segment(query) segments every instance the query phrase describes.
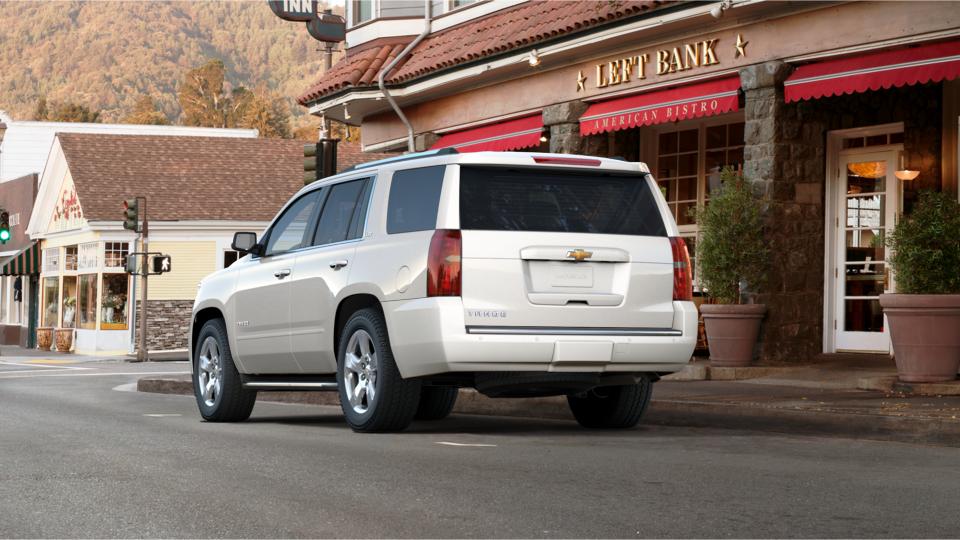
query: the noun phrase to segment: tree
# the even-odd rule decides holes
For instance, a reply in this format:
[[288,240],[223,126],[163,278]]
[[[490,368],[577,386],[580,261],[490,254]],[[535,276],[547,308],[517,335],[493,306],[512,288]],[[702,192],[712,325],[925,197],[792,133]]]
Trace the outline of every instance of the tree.
[[37,102],[34,112],[34,120],[41,121],[95,123],[100,122],[100,111],[93,111],[85,105],[71,102],[58,103],[52,102],[48,102],[45,97],[40,97]]
[[224,92],[225,70],[223,62],[218,59],[211,59],[201,66],[188,71],[178,90],[178,100],[183,112],[181,121],[184,125],[193,126],[216,127],[228,127],[228,112],[232,101]]
[[237,127],[259,129],[259,136],[267,138],[287,138],[291,137],[289,121],[290,112],[286,101],[281,97],[270,91],[262,84],[255,93],[247,91],[242,97],[242,105],[237,108]]
[[150,96],[143,95],[138,98],[132,111],[121,119],[121,123],[147,125],[169,125],[170,121],[163,113],[158,110],[154,101]]
[[46,97],[42,96],[38,99],[33,115],[33,119],[37,121],[44,121],[48,119],[48,110]]

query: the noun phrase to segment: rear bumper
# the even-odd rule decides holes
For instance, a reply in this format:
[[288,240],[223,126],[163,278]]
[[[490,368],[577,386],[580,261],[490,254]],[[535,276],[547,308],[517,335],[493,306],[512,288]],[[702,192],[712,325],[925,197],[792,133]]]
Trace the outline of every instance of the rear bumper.
[[693,302],[674,302],[674,321],[669,329],[634,329],[619,333],[614,329],[559,329],[466,327],[461,298],[445,297],[383,303],[393,353],[402,376],[413,377],[454,372],[516,371],[569,372],[676,372],[690,361],[696,343],[697,311]]

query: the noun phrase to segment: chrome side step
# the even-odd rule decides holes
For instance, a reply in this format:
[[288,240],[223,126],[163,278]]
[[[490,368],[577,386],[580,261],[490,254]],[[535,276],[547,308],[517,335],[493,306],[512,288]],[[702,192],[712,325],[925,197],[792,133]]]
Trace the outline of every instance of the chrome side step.
[[329,381],[307,380],[299,381],[294,379],[280,380],[274,380],[258,378],[254,380],[246,380],[242,383],[245,388],[258,390],[299,391],[334,391],[338,390],[338,385],[336,381]]

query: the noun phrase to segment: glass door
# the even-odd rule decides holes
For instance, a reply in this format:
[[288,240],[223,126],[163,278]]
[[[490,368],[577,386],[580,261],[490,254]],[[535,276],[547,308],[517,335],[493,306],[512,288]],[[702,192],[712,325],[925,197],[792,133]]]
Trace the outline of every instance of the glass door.
[[837,264],[834,272],[837,304],[834,313],[836,346],[837,350],[860,351],[889,351],[889,337],[878,295],[895,290],[886,260],[887,250],[883,242],[894,223],[899,204],[897,179],[894,175],[897,159],[897,151],[884,151],[841,155],[839,186],[836,203],[838,219],[836,225]]

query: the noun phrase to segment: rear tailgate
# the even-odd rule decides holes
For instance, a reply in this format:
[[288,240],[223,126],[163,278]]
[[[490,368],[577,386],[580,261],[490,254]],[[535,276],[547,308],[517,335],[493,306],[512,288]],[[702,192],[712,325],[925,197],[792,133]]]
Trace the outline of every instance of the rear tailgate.
[[666,228],[652,186],[645,175],[550,168],[460,167],[460,223],[462,231],[462,295],[467,326],[558,328],[665,329],[673,326],[673,259]]

